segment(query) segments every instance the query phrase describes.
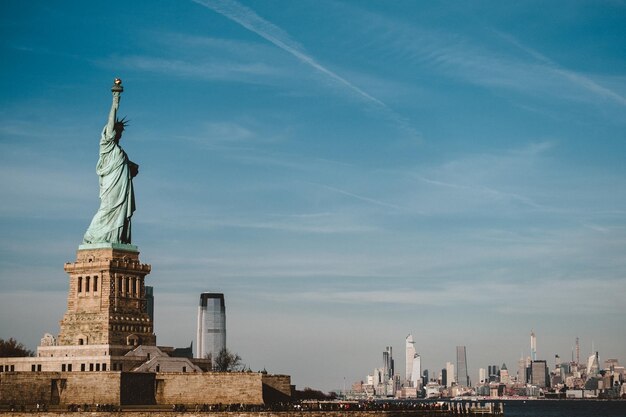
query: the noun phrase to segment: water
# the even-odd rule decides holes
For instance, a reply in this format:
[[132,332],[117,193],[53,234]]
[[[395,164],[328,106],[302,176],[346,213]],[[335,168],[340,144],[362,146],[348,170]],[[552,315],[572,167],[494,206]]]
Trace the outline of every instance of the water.
[[528,401],[505,401],[504,412],[505,417],[626,417],[626,401],[621,400],[609,401],[585,400],[532,400]]

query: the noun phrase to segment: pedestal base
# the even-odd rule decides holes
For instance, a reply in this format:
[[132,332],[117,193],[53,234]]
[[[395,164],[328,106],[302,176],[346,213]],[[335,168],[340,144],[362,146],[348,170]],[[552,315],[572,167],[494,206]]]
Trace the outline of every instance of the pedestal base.
[[156,345],[156,337],[153,332],[153,325],[148,315],[144,280],[151,270],[151,266],[139,262],[139,251],[135,245],[113,244],[98,244],[80,245],[75,262],[64,264],[70,279],[67,310],[60,324],[61,330],[58,340],[59,345],[65,346],[82,345]]

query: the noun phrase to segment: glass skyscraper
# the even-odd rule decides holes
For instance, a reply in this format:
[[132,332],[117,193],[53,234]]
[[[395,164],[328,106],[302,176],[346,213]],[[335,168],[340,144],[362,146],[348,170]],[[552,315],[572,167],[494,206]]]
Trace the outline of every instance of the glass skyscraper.
[[467,368],[467,364],[466,347],[464,346],[457,346],[457,367],[456,365],[457,372],[457,376],[456,381],[459,386],[469,386],[469,380]]
[[214,361],[222,349],[226,348],[226,320],[224,295],[220,293],[201,293],[198,311],[196,354],[196,358],[206,358],[209,354]]

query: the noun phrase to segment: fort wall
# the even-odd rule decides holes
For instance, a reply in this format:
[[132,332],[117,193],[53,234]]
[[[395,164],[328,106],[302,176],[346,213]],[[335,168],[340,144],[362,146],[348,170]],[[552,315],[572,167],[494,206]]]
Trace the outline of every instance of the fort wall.
[[120,372],[10,372],[8,373],[0,373],[0,404],[29,404],[44,403],[53,405],[75,403],[86,403],[93,404],[97,403],[120,404]]
[[206,373],[157,373],[155,395],[157,404],[169,405],[178,404],[230,404],[234,403],[249,404],[264,404],[262,374],[256,373],[219,373],[210,372]]
[[291,395],[290,376],[268,375],[257,373],[220,373],[216,372],[198,373],[175,372],[169,373],[111,372],[2,372],[0,376],[0,405],[33,405],[37,403],[52,405],[83,404],[144,405],[204,404],[237,404],[260,405],[289,400]]

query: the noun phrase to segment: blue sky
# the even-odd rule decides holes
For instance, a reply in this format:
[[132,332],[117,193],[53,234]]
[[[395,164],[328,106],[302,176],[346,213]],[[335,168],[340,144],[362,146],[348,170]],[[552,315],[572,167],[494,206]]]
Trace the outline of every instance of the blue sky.
[[626,2],[618,1],[495,2],[331,1],[201,1],[5,2],[0,21],[0,179],[0,338],[14,337],[34,349],[44,332],[56,334],[65,306],[67,279],[62,264],[71,260],[99,203],[96,169],[98,139],[110,106],[110,87],[115,76],[125,81],[120,111],[132,121],[121,142],[131,159],[139,164],[133,238],[153,270],[148,279],[156,294],[156,330],[159,344],[185,346],[194,338],[197,298],[203,290],[226,293],[228,344],[251,368],[291,374],[294,384],[330,390],[363,378],[381,363],[384,346],[394,346],[397,369],[403,369],[404,337],[412,332],[424,367],[434,372],[455,358],[455,345],[466,345],[471,378],[477,379],[477,368],[504,362],[513,370],[520,355],[529,355],[529,332],[535,329],[539,358],[570,357],[575,338],[580,336],[582,356],[590,354],[592,342],[603,360],[612,356],[626,363],[626,190],[626,47]]

